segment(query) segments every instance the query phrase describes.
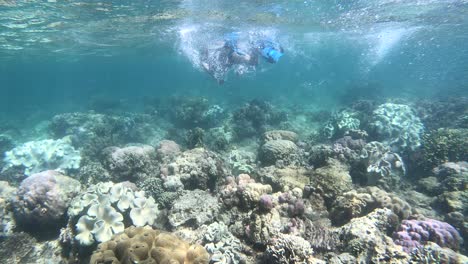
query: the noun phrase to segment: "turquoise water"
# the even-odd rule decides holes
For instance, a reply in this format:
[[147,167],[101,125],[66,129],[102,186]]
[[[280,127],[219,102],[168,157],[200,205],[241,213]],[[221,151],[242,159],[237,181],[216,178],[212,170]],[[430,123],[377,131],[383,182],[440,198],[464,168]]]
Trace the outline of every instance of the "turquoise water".
[[[153,1],[81,2],[3,1],[0,7],[1,16],[0,54],[2,61],[0,76],[2,90],[1,107],[12,114],[36,106],[41,108],[64,104],[76,108],[95,94],[129,100],[148,95],[169,94],[176,91],[226,98],[268,96],[272,99],[285,96],[286,90],[290,100],[302,100],[306,103],[318,103],[324,99],[334,103],[357,87],[378,87],[385,96],[426,96],[466,92],[467,60],[467,3],[463,1],[296,1],[241,1],[235,4],[225,1],[181,1]],[[273,30],[287,53],[278,65],[261,64],[256,72],[242,77],[230,76],[226,85],[220,87],[201,70],[191,65],[190,59],[181,50],[180,30],[195,25],[214,37],[233,30],[249,31]],[[365,89],[359,89],[360,93],[365,94]]]
[[[66,142],[62,148],[43,143],[45,150],[30,149],[19,155],[43,159],[41,170],[56,169],[80,182],[82,192],[106,181],[132,181],[158,202],[159,210],[176,211],[151,191],[162,190],[177,198],[181,195],[162,183],[155,188],[148,179],[164,181],[173,168],[165,158],[151,159],[158,155],[164,139],[174,140],[183,152],[176,154],[198,165],[214,157],[228,164],[216,181],[190,189],[184,181],[181,188],[198,197],[194,189],[204,189],[212,199],[227,199],[221,189],[229,185],[228,176],[237,177],[246,167],[253,180],[274,186],[268,193],[276,199],[293,188],[285,183],[269,183],[270,169],[291,168],[306,171],[311,184],[323,168],[342,168],[335,163],[324,165],[328,154],[348,166],[349,182],[339,178],[330,181],[354,186],[342,192],[353,190],[364,193],[363,188],[375,185],[398,198],[406,199],[414,210],[396,221],[422,219],[420,215],[452,224],[461,237],[468,235],[467,222],[468,78],[468,0],[302,0],[244,0],[230,1],[190,0],[132,1],[0,0],[0,151],[0,181],[17,188],[30,176],[28,162],[12,165],[11,152],[27,143],[47,139]],[[222,219],[239,242],[251,248],[244,262],[215,262],[210,263],[297,263],[263,260],[271,246],[248,237],[253,228],[246,223],[251,215],[266,215],[264,211],[277,210],[293,229],[307,222],[323,223],[332,234],[353,218],[368,216],[363,214],[341,221],[332,216],[342,207],[327,200],[328,194],[322,193],[321,207],[306,199],[305,191],[316,188],[308,185],[299,187],[304,194],[302,206],[317,214],[292,213],[268,204],[268,199],[259,200],[244,212],[238,204],[242,221],[227,223],[238,212],[224,204],[215,221]],[[0,186],[0,242],[8,249],[23,231],[35,238],[34,243],[56,242],[68,235],[69,244],[59,249],[77,263],[87,263],[98,243],[79,247],[76,236],[79,214],[63,213],[55,226],[38,227],[30,223],[19,203],[21,192],[16,193],[11,201],[3,196],[8,188]],[[268,39],[284,49],[284,55],[273,65],[259,55],[258,65],[233,63],[219,81],[205,67],[205,52],[217,52],[225,43],[225,33],[239,33],[239,49],[248,51],[259,40]],[[350,145],[345,146],[349,152],[338,155],[337,146],[345,141],[351,136],[358,148],[378,140],[401,180],[395,185],[369,182],[372,164]],[[295,162],[265,159],[266,130],[293,130],[295,137],[286,139],[295,151]],[[129,150],[144,156],[122,162],[129,167],[128,172],[107,160],[120,149],[150,145],[149,161],[145,160],[145,149]],[[352,252],[342,245],[330,250],[312,246],[318,258],[337,264],[326,253],[337,254]],[[47,156],[49,151],[81,161],[63,170]],[[450,182],[441,176],[445,162],[457,162]],[[450,247],[459,253],[459,264],[468,251],[466,242]],[[181,227],[169,224],[159,225],[152,226],[169,231],[185,232]],[[4,222],[14,217],[18,225],[7,232]],[[45,264],[50,256],[46,250],[34,253]],[[199,160],[196,151],[199,146],[210,153]],[[380,232],[397,241],[394,228]],[[12,260],[6,251],[0,251],[0,262]],[[200,237],[185,235],[191,243],[200,243]],[[443,199],[456,196],[458,207]],[[281,232],[308,238],[305,233],[286,232],[282,227]],[[388,121],[384,115],[393,111],[397,118]],[[357,254],[354,260],[376,261]],[[314,152],[326,145],[331,153]],[[143,165],[133,171],[134,160],[141,161]],[[235,151],[243,152],[247,156],[232,158]],[[194,233],[208,231],[188,225]],[[235,231],[244,225],[245,233]],[[331,196],[338,201],[342,193]],[[332,125],[332,135],[325,134]],[[225,168],[216,162],[216,169]]]

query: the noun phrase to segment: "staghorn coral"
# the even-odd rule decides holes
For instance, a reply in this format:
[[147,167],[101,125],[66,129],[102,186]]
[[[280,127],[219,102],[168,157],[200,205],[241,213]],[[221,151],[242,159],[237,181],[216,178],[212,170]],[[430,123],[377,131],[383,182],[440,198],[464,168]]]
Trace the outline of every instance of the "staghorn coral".
[[108,263],[121,264],[144,263],[203,264],[209,263],[209,255],[203,247],[197,244],[191,245],[172,234],[153,229],[147,226],[143,227],[136,227],[132,226],[125,229],[122,233],[114,235],[109,242],[101,243],[91,257],[90,264],[99,264]]
[[112,235],[117,233],[122,232],[128,222],[138,226],[142,226],[147,224],[152,225],[157,224],[158,217],[160,216],[158,206],[152,197],[146,197],[144,191],[138,191],[135,185],[128,182],[124,182],[115,184],[111,182],[99,183],[90,187],[81,195],[72,200],[68,213],[70,217],[70,225],[76,226],[76,235],[75,239],[82,245],[92,245],[95,241],[102,242],[108,241]]
[[5,170],[12,167],[23,166],[25,175],[29,175],[47,170],[55,170],[63,172],[67,172],[79,169],[81,159],[80,152],[71,145],[71,141],[69,137],[66,137],[58,140],[52,140],[50,139],[38,141],[33,141],[27,142],[9,151],[5,152],[5,156],[4,160],[5,164],[3,170]]
[[13,200],[13,206],[15,218],[21,226],[28,230],[38,230],[37,226],[44,227],[54,227],[58,226],[64,222],[67,209],[73,197],[79,194],[81,187],[79,182],[56,171],[48,171],[34,174],[23,180]]
[[421,137],[424,130],[424,126],[419,118],[414,113],[413,109],[406,105],[401,104],[385,103],[375,109],[372,116],[372,121],[370,125],[371,130],[377,138],[387,145],[391,146],[394,152],[413,151],[421,145]]

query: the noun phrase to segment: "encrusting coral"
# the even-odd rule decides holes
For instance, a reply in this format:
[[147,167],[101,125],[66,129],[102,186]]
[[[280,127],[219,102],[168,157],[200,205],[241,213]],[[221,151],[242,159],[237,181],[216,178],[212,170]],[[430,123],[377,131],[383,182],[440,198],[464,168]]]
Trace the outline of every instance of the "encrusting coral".
[[125,229],[122,233],[114,235],[108,242],[101,243],[91,257],[90,264],[102,264],[106,263],[121,264],[145,263],[184,264],[205,264],[209,263],[209,253],[200,245],[191,245],[172,234],[153,229],[149,226],[141,227],[136,227],[132,226]]

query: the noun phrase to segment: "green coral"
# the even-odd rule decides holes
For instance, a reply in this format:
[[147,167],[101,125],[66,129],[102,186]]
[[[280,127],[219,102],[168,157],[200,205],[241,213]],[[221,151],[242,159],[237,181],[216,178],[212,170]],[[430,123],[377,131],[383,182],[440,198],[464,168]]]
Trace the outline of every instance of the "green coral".
[[442,128],[423,135],[423,142],[422,157],[420,164],[423,170],[428,171],[446,162],[454,162],[468,160],[468,129],[462,129]]

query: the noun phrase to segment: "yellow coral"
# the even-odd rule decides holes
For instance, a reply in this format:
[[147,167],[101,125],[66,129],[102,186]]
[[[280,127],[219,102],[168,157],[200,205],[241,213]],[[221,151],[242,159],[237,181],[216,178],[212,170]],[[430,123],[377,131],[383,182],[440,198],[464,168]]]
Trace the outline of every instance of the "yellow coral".
[[191,245],[172,234],[155,230],[148,226],[142,227],[135,227],[133,226],[128,228],[122,233],[113,236],[111,240],[100,244],[91,257],[90,264],[97,264],[106,263],[119,264],[148,263],[181,264],[201,264],[209,262],[209,255],[205,249],[199,245]]

